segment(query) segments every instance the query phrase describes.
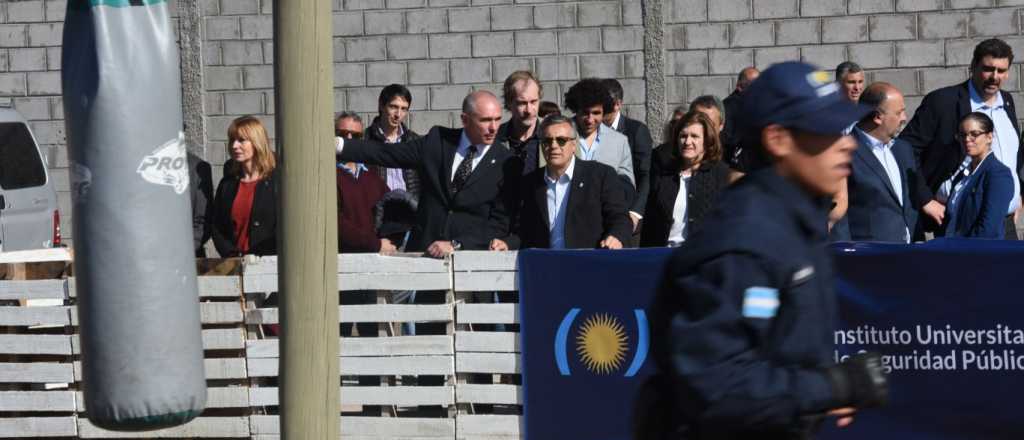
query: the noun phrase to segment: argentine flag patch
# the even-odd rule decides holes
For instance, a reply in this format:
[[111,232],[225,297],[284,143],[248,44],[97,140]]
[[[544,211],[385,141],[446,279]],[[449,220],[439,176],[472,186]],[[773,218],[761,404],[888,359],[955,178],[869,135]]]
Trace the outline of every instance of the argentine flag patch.
[[743,316],[747,318],[753,318],[770,319],[774,317],[780,304],[778,289],[767,287],[753,286],[745,289],[742,311]]

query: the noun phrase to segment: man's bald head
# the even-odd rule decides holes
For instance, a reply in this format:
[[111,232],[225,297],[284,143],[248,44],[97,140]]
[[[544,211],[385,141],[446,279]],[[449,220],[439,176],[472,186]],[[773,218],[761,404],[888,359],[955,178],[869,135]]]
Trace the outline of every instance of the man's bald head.
[[859,99],[859,104],[871,107],[874,111],[865,116],[857,125],[880,141],[887,142],[896,136],[906,123],[907,119],[905,102],[902,92],[890,83],[880,82],[874,82],[864,90]]
[[484,90],[478,90],[467,95],[463,102],[461,119],[462,119],[465,134],[473,145],[491,145],[496,137],[497,129],[500,124],[502,115],[502,107],[497,97],[491,92]]
[[737,78],[736,86],[735,88],[737,92],[741,93],[760,75],[760,71],[753,66],[749,66],[741,70]]
[[500,107],[500,103],[497,97],[492,92],[485,90],[479,90],[471,93],[466,96],[462,104],[462,112],[465,114],[473,114],[480,110],[482,104],[486,101],[495,103]]

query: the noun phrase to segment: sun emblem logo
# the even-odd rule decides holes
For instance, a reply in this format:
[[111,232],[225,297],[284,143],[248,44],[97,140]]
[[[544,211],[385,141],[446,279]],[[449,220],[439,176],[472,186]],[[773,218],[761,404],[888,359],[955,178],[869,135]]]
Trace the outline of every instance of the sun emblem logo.
[[577,346],[577,352],[580,356],[583,364],[591,371],[598,374],[609,374],[619,369],[623,364],[628,345],[628,336],[618,319],[608,314],[598,314],[587,319],[580,328],[576,338]]

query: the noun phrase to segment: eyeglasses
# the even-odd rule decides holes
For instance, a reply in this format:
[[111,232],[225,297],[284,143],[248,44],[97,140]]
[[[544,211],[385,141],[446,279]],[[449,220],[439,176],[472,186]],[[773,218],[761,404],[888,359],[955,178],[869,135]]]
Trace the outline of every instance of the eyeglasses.
[[962,132],[958,132],[955,136],[957,140],[961,141],[969,139],[971,140],[976,139],[981,136],[988,133],[984,131],[971,131],[966,133]]
[[363,133],[354,131],[339,129],[335,129],[335,136],[350,139],[360,139],[363,137]]
[[542,147],[549,148],[553,147],[556,142],[559,147],[563,147],[569,142],[577,139],[574,137],[546,137],[542,138],[540,142]]

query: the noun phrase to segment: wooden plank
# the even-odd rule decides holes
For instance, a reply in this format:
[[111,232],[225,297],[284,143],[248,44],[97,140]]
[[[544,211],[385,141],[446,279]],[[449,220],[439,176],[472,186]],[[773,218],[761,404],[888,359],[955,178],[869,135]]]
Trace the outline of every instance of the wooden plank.
[[[241,303],[237,302],[199,302],[201,324],[228,324],[243,323],[244,316]],[[79,326],[79,320],[77,307],[70,307],[71,325],[75,326]]]
[[75,381],[74,366],[70,363],[0,363],[0,383],[70,383]]
[[76,425],[76,420],[74,416],[64,416],[62,417],[36,417],[14,418],[0,418],[0,438],[28,438],[51,437],[73,437],[77,435],[78,431]]
[[[346,273],[338,275],[338,287],[340,291],[365,290],[449,290],[451,286],[451,276],[447,273],[417,273],[393,272],[391,273]],[[278,290],[278,280],[276,274],[255,274],[246,276],[243,280],[243,289],[244,293],[273,292]]]
[[[454,375],[454,356],[405,356],[403,357],[346,357],[340,359],[340,375]],[[278,359],[274,358],[248,359],[248,372],[250,377],[276,377],[278,373]]]
[[[246,371],[247,369],[246,360],[242,358],[217,358],[213,359],[204,359],[204,367],[206,374],[206,379],[210,380],[221,379],[247,379]],[[73,365],[74,369],[74,381],[79,382],[82,380],[82,370],[81,361],[74,361]]]
[[454,290],[460,292],[487,291],[514,291],[518,290],[517,283],[517,276],[516,272],[456,272],[454,275]]
[[37,249],[29,250],[0,252],[0,264],[17,263],[49,262],[52,261],[63,261],[68,262],[72,261],[72,257],[68,248],[45,248],[43,249]]
[[[242,386],[230,386],[228,387],[215,387],[207,388],[207,398],[206,409],[218,408],[220,409],[231,408],[249,408],[249,388]],[[86,408],[83,392],[69,392],[74,394],[74,404],[76,404],[78,412],[85,412]]]
[[240,276],[197,276],[199,291],[199,296],[205,298],[228,298],[241,297],[242,293],[242,282]]
[[[344,273],[448,273],[450,264],[445,260],[422,257],[417,253],[409,253],[391,256],[368,253],[360,254],[339,254],[337,272]],[[266,256],[264,257],[247,257],[243,262],[243,277],[259,274],[278,274],[277,256]]]
[[459,384],[456,388],[456,403],[489,404],[502,404],[513,405],[522,404],[522,398],[521,387],[517,385],[497,384]]
[[71,335],[22,334],[0,334],[0,354],[39,355],[72,355]]
[[0,300],[17,300],[22,299],[55,298],[62,299],[67,297],[67,281],[59,279],[52,279],[48,280],[0,280]]
[[[394,405],[398,406],[441,405],[446,406],[454,404],[455,400],[454,393],[455,388],[450,386],[355,386],[353,387],[341,387],[341,405]],[[250,407],[278,406],[278,388],[274,387],[250,388]]]
[[[455,435],[455,419],[442,418],[340,417],[341,437],[347,440],[351,438],[382,439],[453,439]],[[280,435],[279,417],[272,415],[254,415],[250,417],[252,434],[257,436]]]
[[456,359],[456,371],[459,373],[483,373],[506,374],[517,374],[521,373],[521,360],[519,355],[514,353],[459,353]]
[[[425,355],[452,355],[454,350],[452,337],[445,335],[431,336],[368,337],[364,338],[349,337],[339,338],[339,349],[342,357],[404,356]],[[246,340],[246,357],[251,358],[277,358],[279,354],[279,340],[275,339]]]
[[202,324],[228,324],[241,323],[244,321],[243,316],[242,306],[240,302],[200,302],[200,316]]
[[[429,305],[417,304],[372,304],[368,305],[352,305],[340,306],[339,310],[340,322],[451,322],[454,318],[454,312],[451,304],[433,304]],[[246,312],[246,324],[273,324],[279,322],[278,308],[264,308],[251,310]]]
[[456,324],[510,324],[519,323],[519,304],[473,304],[461,303],[456,305]]
[[482,251],[458,251],[453,256],[454,272],[491,271],[514,271],[518,268],[516,264],[518,251],[501,252]]
[[[246,345],[243,328],[228,328],[226,329],[206,329],[202,330],[203,350],[239,350],[244,349]],[[79,355],[81,351],[79,335],[72,335],[72,354]]]
[[520,353],[520,334],[513,332],[490,332],[468,331],[458,331],[455,336],[455,348],[457,352],[486,352],[509,353]]
[[521,438],[524,431],[522,424],[522,417],[514,415],[459,415],[458,420],[458,431],[455,436],[459,439],[500,439],[517,440]]
[[38,326],[43,325],[62,326],[66,326],[70,325],[70,314],[69,307],[65,306],[23,307],[15,306],[8,307],[0,307],[0,326]]
[[4,391],[0,392],[0,411],[20,411],[27,412],[34,411],[57,412],[72,412],[76,411],[74,391],[56,390],[54,391]]
[[79,432],[80,438],[96,438],[100,439],[115,438],[231,438],[248,437],[250,433],[248,417],[242,416],[238,417],[203,417],[197,418],[184,425],[176,427],[152,431],[121,432],[105,430],[94,425],[84,417],[78,418]]

